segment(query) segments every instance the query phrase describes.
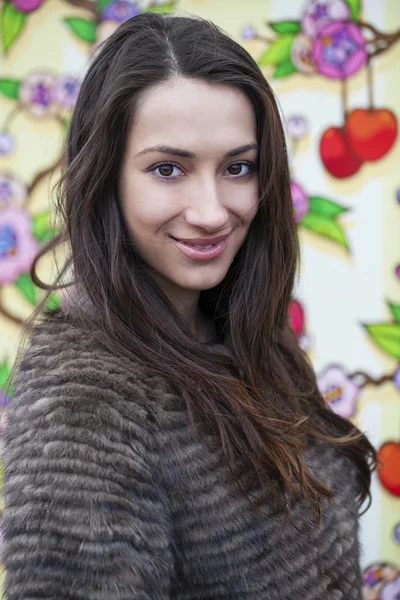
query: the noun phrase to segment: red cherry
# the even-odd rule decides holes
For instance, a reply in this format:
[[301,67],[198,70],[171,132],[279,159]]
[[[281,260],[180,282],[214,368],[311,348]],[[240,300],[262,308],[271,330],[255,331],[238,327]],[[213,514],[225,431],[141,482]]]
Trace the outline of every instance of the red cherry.
[[355,109],[346,117],[345,130],[346,136],[350,147],[355,154],[363,161],[374,161],[378,160],[388,153],[396,140],[398,127],[396,117],[393,112],[386,109],[373,109],[369,110],[361,109]]
[[349,177],[358,171],[363,161],[353,154],[345,137],[343,128],[329,127],[323,134],[320,141],[320,155],[323,163],[328,172],[333,176],[337,178],[344,178]]
[[382,465],[378,465],[378,476],[383,486],[391,493],[400,497],[400,443],[392,441],[388,441],[382,445],[378,452],[378,459]]
[[302,334],[304,330],[304,320],[305,322],[304,314],[304,310],[300,302],[296,300],[291,300],[289,307],[289,312],[290,326],[298,338]]

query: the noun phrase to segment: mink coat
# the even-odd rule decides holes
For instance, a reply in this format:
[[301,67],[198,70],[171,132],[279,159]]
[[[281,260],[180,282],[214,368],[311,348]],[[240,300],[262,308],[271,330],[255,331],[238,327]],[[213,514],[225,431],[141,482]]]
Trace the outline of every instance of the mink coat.
[[6,599],[13,600],[51,599],[66,600],[362,600],[355,469],[350,461],[328,445],[310,440],[304,452],[307,465],[318,478],[336,491],[336,498],[323,500],[323,527],[318,529],[310,506],[299,500],[291,511],[298,531],[290,524],[282,535],[284,512],[272,495],[262,506],[263,518],[239,491],[224,461],[220,441],[208,434],[195,441],[183,399],[170,392],[163,378],[149,375],[144,368],[123,357],[112,355],[76,326],[60,309],[48,314],[32,338],[20,364],[4,440],[4,536],[3,559],[6,569]]

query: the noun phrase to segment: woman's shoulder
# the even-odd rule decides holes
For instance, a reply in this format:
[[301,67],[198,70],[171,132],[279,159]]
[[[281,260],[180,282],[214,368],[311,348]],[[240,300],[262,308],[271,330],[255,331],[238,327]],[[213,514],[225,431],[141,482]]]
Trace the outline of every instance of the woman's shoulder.
[[14,392],[10,403],[7,430],[13,421],[23,422],[36,417],[51,421],[56,411],[60,415],[73,413],[76,421],[80,418],[99,427],[109,425],[122,431],[129,429],[130,425],[151,428],[154,420],[148,417],[157,407],[156,399],[160,399],[160,378],[150,376],[138,361],[115,353],[101,342],[99,331],[83,328],[59,308],[46,312],[33,329],[26,346],[16,362],[13,382]]

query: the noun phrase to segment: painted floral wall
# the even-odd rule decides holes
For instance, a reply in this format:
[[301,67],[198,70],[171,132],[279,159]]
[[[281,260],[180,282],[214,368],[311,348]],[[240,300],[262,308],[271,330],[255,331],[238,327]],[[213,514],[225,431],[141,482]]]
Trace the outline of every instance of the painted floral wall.
[[[53,188],[59,173],[62,145],[81,81],[96,46],[127,19],[145,10],[195,14],[213,20],[247,49],[262,68],[278,96],[288,142],[291,166],[293,207],[301,242],[302,265],[290,309],[291,325],[312,360],[323,395],[334,411],[349,419],[367,433],[379,452],[380,469],[373,479],[373,504],[361,521],[362,566],[364,574],[364,600],[397,600],[400,596],[400,150],[398,127],[400,108],[400,3],[396,0],[177,0],[170,3],[163,0],[3,0],[0,4],[1,47],[0,84],[0,443],[13,391],[6,381],[14,360],[22,324],[44,293],[33,284],[28,270],[39,247],[58,231],[52,218]],[[54,260],[45,258],[38,273],[50,281],[55,272]],[[0,479],[0,562],[1,558],[1,512],[3,508]],[[62,300],[55,294],[49,300],[54,306]],[[6,457],[0,452],[0,476]],[[2,587],[5,569],[0,563]]]

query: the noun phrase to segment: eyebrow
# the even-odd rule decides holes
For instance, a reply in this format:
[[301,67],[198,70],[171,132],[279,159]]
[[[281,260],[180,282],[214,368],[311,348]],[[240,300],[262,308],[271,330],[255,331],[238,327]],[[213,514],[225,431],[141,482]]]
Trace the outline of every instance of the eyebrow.
[[[148,153],[153,152],[157,152],[189,158],[193,159],[197,157],[195,153],[174,147],[166,145],[155,145],[157,146],[148,147],[139,152],[136,156],[139,156]],[[254,149],[259,150],[258,144],[254,143],[250,143],[228,151],[225,155],[225,157],[230,157],[238,155],[250,150]]]

